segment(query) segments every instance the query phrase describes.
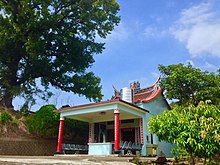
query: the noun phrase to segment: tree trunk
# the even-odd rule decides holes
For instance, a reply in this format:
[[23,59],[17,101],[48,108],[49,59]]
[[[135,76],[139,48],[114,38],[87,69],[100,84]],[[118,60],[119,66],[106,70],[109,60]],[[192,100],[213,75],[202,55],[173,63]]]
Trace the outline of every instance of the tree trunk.
[[6,90],[6,91],[1,101],[0,100],[0,105],[1,107],[5,107],[9,109],[13,109],[12,100],[13,102],[13,97],[9,91],[10,90]]
[[189,152],[189,164],[191,165],[195,165],[195,160],[193,155],[192,152]]
[[203,165],[206,165],[206,162],[207,158],[205,156],[204,160]]

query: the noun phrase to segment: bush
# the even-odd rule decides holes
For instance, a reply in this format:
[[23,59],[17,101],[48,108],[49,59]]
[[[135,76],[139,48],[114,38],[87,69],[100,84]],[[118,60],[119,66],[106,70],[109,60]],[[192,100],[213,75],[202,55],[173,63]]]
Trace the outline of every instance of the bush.
[[4,124],[7,124],[14,119],[12,117],[8,112],[2,112],[2,114],[0,116],[0,122]]
[[58,114],[52,111],[56,109],[57,108],[53,105],[44,105],[46,106],[42,106],[33,116],[28,116],[26,119],[28,128],[31,134],[32,133],[37,134],[43,136],[53,136],[57,135],[57,132],[59,124],[59,114]]
[[19,120],[15,118],[14,120],[13,118],[12,125],[17,125],[18,127],[19,123]]
[[179,147],[177,148],[173,148],[171,151],[171,152],[174,156],[175,163],[176,162],[183,161],[187,160],[188,155],[187,151]]
[[[58,136],[59,124],[59,114],[52,111],[56,109],[57,108],[53,105],[44,105],[46,106],[42,106],[34,115],[26,117],[27,125],[30,133],[46,137]],[[73,119],[65,118],[65,123],[64,130],[65,128],[64,135],[67,137],[73,138],[77,136],[78,135],[83,138],[86,138],[88,134],[88,123],[80,121],[75,120]]]
[[20,112],[22,116],[27,116],[28,114],[29,109],[28,102],[25,102],[22,107],[21,106]]

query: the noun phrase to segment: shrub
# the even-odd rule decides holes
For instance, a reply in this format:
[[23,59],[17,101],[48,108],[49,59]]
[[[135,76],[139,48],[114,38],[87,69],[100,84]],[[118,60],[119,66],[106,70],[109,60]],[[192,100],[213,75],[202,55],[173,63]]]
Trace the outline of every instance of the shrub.
[[31,134],[32,133],[37,134],[43,136],[52,136],[57,135],[57,133],[59,122],[59,115],[52,111],[56,109],[57,108],[53,105],[46,105],[44,106],[43,106],[37,111],[35,115],[31,116],[28,116],[26,119],[28,128]]
[[0,116],[0,122],[4,124],[7,124],[14,119],[12,117],[8,112],[2,112],[2,114]]
[[27,116],[28,115],[29,105],[28,107],[28,102],[25,102],[21,108],[20,111],[22,116]]
[[15,118],[14,120],[13,118],[12,125],[17,125],[18,127],[19,123],[19,120]]
[[[27,125],[30,133],[35,134],[42,136],[50,137],[52,136],[56,136],[58,135],[59,125],[59,114],[52,111],[56,109],[57,108],[53,105],[44,105],[46,106],[42,106],[34,115],[26,117]],[[88,134],[88,123],[80,121],[75,120],[73,119],[65,118],[65,128],[64,135],[67,137],[73,137],[73,138],[78,135],[83,138],[86,138]]]

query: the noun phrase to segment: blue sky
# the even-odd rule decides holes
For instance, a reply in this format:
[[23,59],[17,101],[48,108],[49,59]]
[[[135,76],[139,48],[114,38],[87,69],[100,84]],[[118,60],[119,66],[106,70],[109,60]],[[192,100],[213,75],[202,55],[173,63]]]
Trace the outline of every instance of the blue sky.
[[[166,65],[191,62],[194,66],[204,70],[215,71],[220,68],[220,5],[219,0],[186,0],[184,1],[178,0],[118,0],[121,9],[119,13],[121,17],[121,22],[107,38],[103,41],[106,43],[104,53],[94,56],[96,62],[90,70],[94,71],[96,75],[100,77],[102,86],[103,100],[110,99],[113,94],[112,84],[118,89],[128,87],[130,82],[137,80],[141,83],[141,87],[147,87],[155,82],[159,75],[158,64]],[[63,105],[68,104],[72,106],[90,102],[83,97],[80,97],[71,93],[67,93],[52,89],[56,94],[47,102],[38,100],[36,105],[30,109],[36,110],[44,104],[55,104],[58,108]],[[18,97],[14,102],[15,108],[18,109],[21,107],[22,103]]]

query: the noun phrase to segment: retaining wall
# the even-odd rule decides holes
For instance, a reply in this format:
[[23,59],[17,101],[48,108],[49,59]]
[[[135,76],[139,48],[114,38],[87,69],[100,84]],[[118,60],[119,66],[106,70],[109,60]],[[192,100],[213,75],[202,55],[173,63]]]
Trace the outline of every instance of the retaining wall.
[[33,139],[9,138],[0,138],[0,155],[12,155],[31,156],[39,156],[54,155],[54,154],[56,150],[57,140],[55,139],[50,140],[40,139]]

